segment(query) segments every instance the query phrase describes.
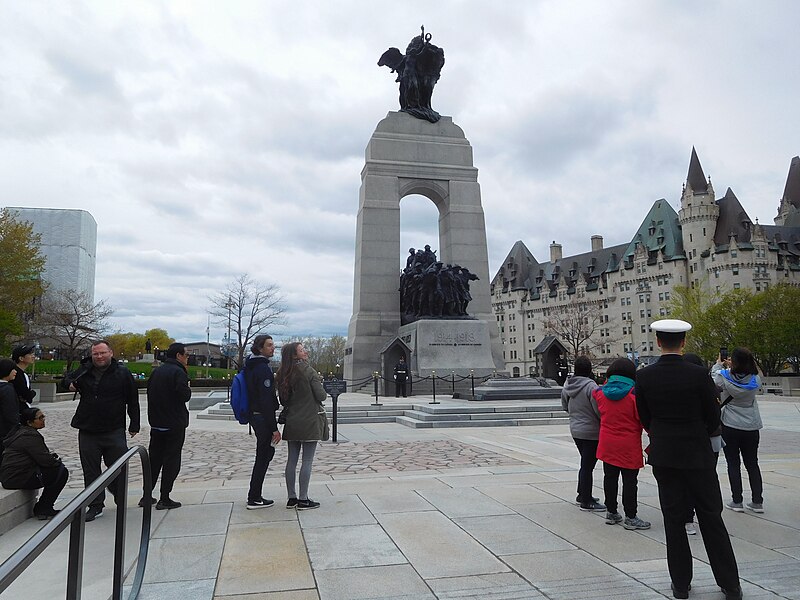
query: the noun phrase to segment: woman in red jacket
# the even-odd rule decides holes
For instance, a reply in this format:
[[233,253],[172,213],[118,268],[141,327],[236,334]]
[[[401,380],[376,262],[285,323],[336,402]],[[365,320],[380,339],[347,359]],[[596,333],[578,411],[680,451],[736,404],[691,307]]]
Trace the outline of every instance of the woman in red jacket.
[[[607,507],[606,523],[613,525],[622,522],[624,528],[630,530],[649,529],[652,524],[637,517],[637,484],[638,472],[644,465],[641,439],[643,428],[638,415],[633,388],[635,383],[636,368],[632,362],[624,357],[613,361],[607,372],[608,379],[605,385],[592,392],[600,413],[600,427],[597,458],[604,462],[604,481],[605,503]],[[624,520],[618,512],[618,482],[621,474],[623,482],[622,499],[625,516]]]

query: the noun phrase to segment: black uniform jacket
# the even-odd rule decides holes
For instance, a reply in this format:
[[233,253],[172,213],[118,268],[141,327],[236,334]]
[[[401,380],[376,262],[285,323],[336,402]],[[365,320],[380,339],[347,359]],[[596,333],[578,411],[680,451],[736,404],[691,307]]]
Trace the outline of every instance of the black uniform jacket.
[[21,408],[26,408],[31,401],[33,400],[37,393],[36,391],[31,389],[24,370],[15,365],[15,369],[17,373],[15,377],[12,381],[15,390],[20,402]]
[[637,371],[635,389],[636,401],[640,419],[650,438],[649,464],[655,466],[688,469],[714,469],[716,463],[709,437],[718,427],[720,420],[720,409],[718,404],[716,387],[706,369],[688,362],[676,354],[661,355],[657,363]]
[[140,420],[138,394],[138,388],[129,370],[113,358],[108,368],[101,372],[94,368],[90,356],[81,361],[81,367],[65,376],[63,384],[66,389],[72,382],[80,393],[80,400],[71,424],[74,428],[91,433],[101,433],[125,428],[125,415],[126,409],[130,419],[129,432],[138,433],[140,429]]
[[191,399],[191,390],[187,370],[177,359],[167,358],[164,363],[153,371],[148,382],[147,391],[148,406],[147,404],[148,420],[151,427],[170,429],[186,429],[189,424],[189,414],[186,404]]
[[62,463],[60,459],[49,451],[40,432],[34,428],[23,424],[9,434],[3,441],[5,447],[2,464],[0,468],[0,481],[5,489],[17,489],[21,485],[25,485],[37,468],[55,467]]

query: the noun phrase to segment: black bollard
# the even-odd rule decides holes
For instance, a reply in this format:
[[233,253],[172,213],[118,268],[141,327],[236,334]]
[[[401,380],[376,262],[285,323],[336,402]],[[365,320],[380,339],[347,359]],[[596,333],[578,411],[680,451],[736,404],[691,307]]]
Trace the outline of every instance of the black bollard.
[[452,389],[452,395],[455,395],[455,373],[453,370],[451,375]]
[[474,370],[470,370],[471,385],[472,397],[474,401],[475,392],[474,375]]
[[337,406],[338,402],[338,395],[333,395],[332,398],[333,413],[332,414],[332,441],[337,443],[337,418],[338,410]]
[[432,382],[432,392],[433,398],[432,402],[429,402],[429,404],[439,404],[436,399],[436,373],[435,371],[431,371]]
[[374,389],[375,401],[373,406],[383,406],[379,401],[379,395],[378,384],[379,374],[376,370],[373,374],[374,384]]

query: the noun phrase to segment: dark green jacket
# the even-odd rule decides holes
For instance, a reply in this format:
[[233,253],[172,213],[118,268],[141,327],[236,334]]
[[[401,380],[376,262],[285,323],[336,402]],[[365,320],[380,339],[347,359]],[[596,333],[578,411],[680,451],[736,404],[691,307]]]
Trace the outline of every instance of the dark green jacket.
[[314,441],[327,439],[327,419],[323,403],[327,395],[321,383],[321,379],[316,371],[304,361],[296,365],[289,393],[280,397],[280,401],[287,411],[287,420],[283,431],[282,438],[288,441]]
[[5,489],[17,489],[26,483],[37,468],[55,467],[62,463],[58,457],[49,451],[42,436],[38,430],[27,425],[22,425],[8,435],[3,441],[4,447],[2,465],[0,465],[0,481]]

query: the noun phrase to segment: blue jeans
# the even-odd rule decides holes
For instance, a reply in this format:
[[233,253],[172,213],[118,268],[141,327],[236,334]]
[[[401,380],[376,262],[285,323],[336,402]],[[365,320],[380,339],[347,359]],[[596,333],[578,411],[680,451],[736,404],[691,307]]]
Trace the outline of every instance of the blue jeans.
[[270,462],[274,456],[275,449],[271,444],[273,432],[268,430],[267,422],[264,416],[260,414],[252,414],[251,424],[256,437],[256,455],[251,477],[248,495],[248,500],[259,500],[262,496],[262,489],[265,476]]

